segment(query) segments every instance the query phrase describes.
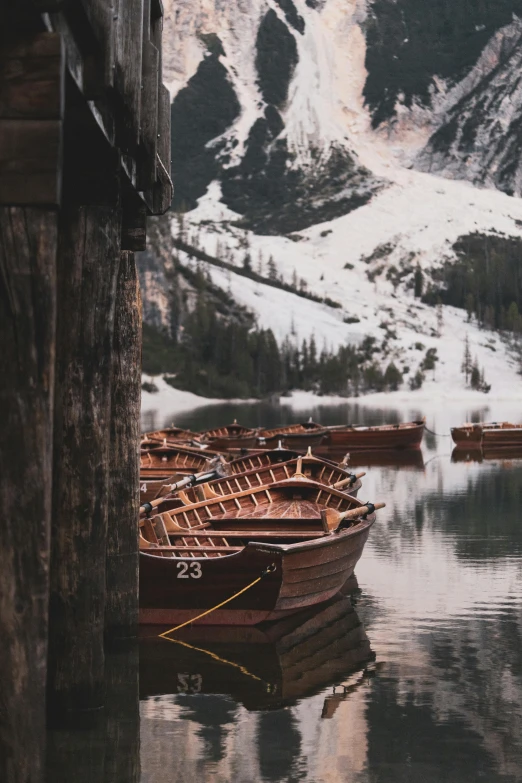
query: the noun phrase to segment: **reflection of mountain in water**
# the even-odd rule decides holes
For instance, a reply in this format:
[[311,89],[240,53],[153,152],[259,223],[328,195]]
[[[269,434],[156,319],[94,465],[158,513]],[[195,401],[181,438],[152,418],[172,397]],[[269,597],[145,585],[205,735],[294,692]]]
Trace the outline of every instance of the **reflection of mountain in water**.
[[141,698],[164,694],[175,694],[179,704],[187,707],[187,716],[192,719],[192,712],[196,707],[193,699],[188,705],[180,694],[224,694],[232,696],[251,710],[278,708],[295,702],[341,680],[348,674],[363,668],[374,658],[368,637],[348,597],[339,596],[318,610],[310,610],[262,627],[248,628],[194,627],[175,635],[175,643],[159,638],[142,638],[140,650],[140,682]]

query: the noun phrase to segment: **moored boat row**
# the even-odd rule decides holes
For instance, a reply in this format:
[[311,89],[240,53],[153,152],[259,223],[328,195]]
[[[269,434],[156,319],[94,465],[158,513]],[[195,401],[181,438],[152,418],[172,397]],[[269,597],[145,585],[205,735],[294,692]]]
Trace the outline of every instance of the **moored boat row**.
[[232,424],[196,433],[176,427],[172,427],[154,431],[146,434],[148,448],[153,448],[152,444],[156,443],[222,451],[229,451],[233,449],[276,448],[278,444],[283,448],[301,450],[322,445],[362,450],[385,449],[406,449],[419,448],[423,436],[425,424],[424,420],[390,425],[367,426],[361,425],[346,425],[324,426],[310,420],[308,422],[286,425],[269,429],[253,429],[240,425],[235,420]]

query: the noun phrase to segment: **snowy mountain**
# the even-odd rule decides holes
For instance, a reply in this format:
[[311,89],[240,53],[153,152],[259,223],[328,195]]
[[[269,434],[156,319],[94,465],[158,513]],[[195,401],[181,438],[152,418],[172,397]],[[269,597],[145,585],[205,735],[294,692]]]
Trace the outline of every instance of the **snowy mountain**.
[[[182,239],[184,248],[174,250],[180,263],[189,267],[197,262],[189,247],[205,252],[210,279],[253,313],[262,327],[271,327],[278,340],[310,338],[331,348],[372,335],[382,344],[383,358],[391,358],[413,373],[419,363],[419,346],[438,349],[439,365],[430,381],[448,391],[463,385],[460,363],[465,334],[495,394],[520,385],[513,342],[480,327],[462,308],[429,306],[414,297],[415,270],[421,269],[426,284],[437,286],[469,237],[501,236],[516,255],[522,247],[522,121],[522,1],[512,0],[342,0],[166,0],[164,72],[172,94],[174,209],[186,211],[182,223],[176,216],[162,235],[162,251],[147,254],[141,272],[146,319],[165,324],[168,305],[165,292],[173,241]],[[262,283],[270,262],[288,289]],[[296,294],[302,283],[327,305]],[[240,274],[247,254],[258,279]],[[520,286],[512,300],[522,309]]]

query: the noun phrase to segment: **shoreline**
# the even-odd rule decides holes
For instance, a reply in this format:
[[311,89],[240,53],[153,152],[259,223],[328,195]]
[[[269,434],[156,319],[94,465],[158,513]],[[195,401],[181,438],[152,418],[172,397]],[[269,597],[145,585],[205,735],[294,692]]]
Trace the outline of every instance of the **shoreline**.
[[271,399],[230,399],[208,398],[170,386],[162,376],[144,376],[142,382],[155,383],[159,392],[152,393],[142,390],[141,414],[142,418],[148,414],[155,413],[160,416],[186,412],[205,407],[217,405],[260,405],[269,401],[282,407],[289,407],[295,410],[307,410],[325,406],[348,405],[358,405],[369,408],[378,407],[422,406],[423,410],[427,413],[436,408],[467,404],[487,408],[492,404],[502,403],[520,405],[522,393],[514,391],[510,393],[486,394],[469,389],[450,389],[434,381],[428,382],[419,390],[400,390],[392,392],[377,392],[356,397],[321,396],[309,391],[293,391],[289,395]]

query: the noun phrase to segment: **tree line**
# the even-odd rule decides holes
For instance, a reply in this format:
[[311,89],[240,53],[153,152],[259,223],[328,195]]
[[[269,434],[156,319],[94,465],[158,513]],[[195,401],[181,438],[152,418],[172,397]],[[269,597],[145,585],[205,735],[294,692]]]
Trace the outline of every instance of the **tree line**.
[[[370,391],[396,390],[403,381],[402,373],[392,361],[382,368],[375,355],[379,350],[374,337],[367,337],[360,346],[346,345],[334,350],[317,346],[314,336],[300,342],[293,333],[279,345],[271,329],[260,329],[249,312],[238,306],[226,292],[214,286],[199,266],[195,271],[176,264],[171,280],[170,327],[164,331],[144,323],[143,340],[143,371],[149,375],[163,374],[174,387],[191,391],[202,396],[228,398],[266,397],[275,394],[284,394],[296,389],[310,390],[320,394],[356,395]],[[180,286],[180,275],[190,282],[191,291]]]

